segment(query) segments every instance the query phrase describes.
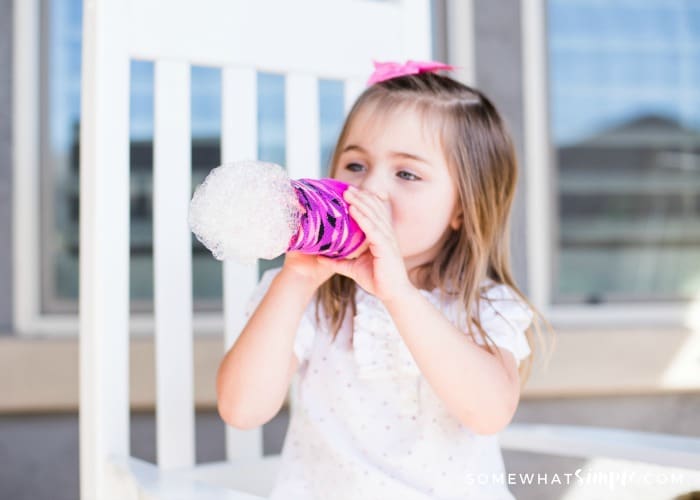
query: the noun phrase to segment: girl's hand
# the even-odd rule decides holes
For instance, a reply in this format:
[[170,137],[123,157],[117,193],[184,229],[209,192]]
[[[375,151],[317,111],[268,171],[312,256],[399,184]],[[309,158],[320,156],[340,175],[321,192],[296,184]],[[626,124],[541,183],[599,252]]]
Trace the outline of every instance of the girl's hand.
[[325,266],[321,265],[317,260],[315,255],[298,252],[286,252],[282,272],[294,275],[297,279],[302,281],[310,287],[316,289],[333,275],[334,271]]
[[405,267],[391,222],[391,215],[385,198],[350,186],[344,193],[344,197],[350,205],[350,214],[366,235],[368,247],[357,259],[333,259],[317,256],[318,261],[326,268],[336,273],[350,277],[368,292],[383,301],[390,301],[397,298],[412,286]]

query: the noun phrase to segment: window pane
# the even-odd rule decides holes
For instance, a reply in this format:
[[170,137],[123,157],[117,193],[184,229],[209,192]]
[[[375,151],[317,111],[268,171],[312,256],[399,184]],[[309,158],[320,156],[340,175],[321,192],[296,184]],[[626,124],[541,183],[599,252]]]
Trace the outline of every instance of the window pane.
[[[191,79],[192,177],[192,192],[204,179],[210,170],[221,164],[221,70],[217,68],[192,67]],[[193,249],[193,295],[195,302],[195,310],[221,310],[222,284],[222,264],[191,234]]]
[[548,4],[551,124],[558,166],[557,181],[559,237],[553,287],[556,302],[597,302],[667,300],[686,300],[698,293],[700,283],[700,2],[673,0],[650,0],[643,2],[550,0]]
[[321,168],[323,177],[328,177],[330,170],[330,166],[331,156],[340,132],[344,118],[344,86],[343,82],[331,80],[320,80],[319,85],[320,109],[321,145]]
[[77,310],[78,289],[79,205],[78,139],[79,135],[81,42],[82,3],[76,0],[45,0],[40,3],[41,21],[41,95],[40,144],[41,178],[40,187],[41,220],[40,231],[42,312],[72,312]]
[[[43,0],[41,4],[42,18],[42,113],[41,128],[42,192],[42,283],[43,311],[77,313],[78,289],[79,197],[79,135],[82,2],[78,0]],[[130,190],[130,287],[132,311],[152,311],[153,284],[152,239],[152,194],[154,109],[153,90],[154,64],[146,61],[131,61],[130,126]],[[192,82],[192,190],[201,182],[210,170],[220,164],[221,102],[221,70],[213,68],[193,67],[191,72]],[[258,73],[258,155],[261,160],[285,165],[285,79],[283,75]],[[196,311],[221,309],[222,283],[222,264],[192,235],[193,255],[193,291]],[[319,86],[321,137],[321,155],[324,170],[344,117],[342,81],[320,81]],[[261,262],[259,273],[282,264],[283,255],[275,259]]]
[[[259,160],[278,164],[286,167],[285,128],[285,78],[281,75],[266,73],[258,73],[257,85],[258,91],[258,99],[257,103],[258,111],[258,156]],[[268,269],[282,266],[285,257],[282,255],[274,259],[268,260],[262,258],[259,262],[259,277]]]
[[130,67],[131,92],[130,97],[130,258],[129,286],[133,312],[152,311],[153,285],[152,236],[153,232],[152,193],[153,164],[154,108],[153,90],[154,86],[154,63],[145,61],[132,61]]

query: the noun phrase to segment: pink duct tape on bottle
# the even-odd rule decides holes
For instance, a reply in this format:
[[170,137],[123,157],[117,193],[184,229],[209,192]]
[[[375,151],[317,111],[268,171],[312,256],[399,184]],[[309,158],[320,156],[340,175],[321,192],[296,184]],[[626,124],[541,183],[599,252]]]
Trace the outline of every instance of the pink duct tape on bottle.
[[366,236],[349,214],[349,206],[343,197],[344,191],[348,188],[348,184],[334,179],[326,178],[318,180],[305,178],[290,181],[304,210],[300,217],[300,228],[290,241],[287,251],[297,251],[303,253],[324,255],[331,258],[342,258],[346,257],[359,248],[365,240]]

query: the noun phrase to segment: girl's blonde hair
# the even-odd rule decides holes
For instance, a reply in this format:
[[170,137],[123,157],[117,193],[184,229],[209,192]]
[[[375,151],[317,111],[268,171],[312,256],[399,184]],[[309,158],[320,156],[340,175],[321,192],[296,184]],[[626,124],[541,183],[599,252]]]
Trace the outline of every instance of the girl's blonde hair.
[[[551,327],[544,317],[530,302],[515,284],[511,270],[509,242],[509,217],[518,177],[517,159],[511,137],[504,122],[490,100],[478,90],[462,84],[448,77],[430,73],[393,78],[370,86],[358,98],[345,121],[331,159],[330,177],[334,177],[339,167],[338,158],[345,145],[350,127],[360,112],[380,117],[396,111],[410,109],[415,110],[429,133],[437,133],[453,180],[456,184],[463,221],[458,230],[450,229],[442,249],[433,261],[420,266],[416,271],[424,288],[437,287],[443,298],[451,294],[464,304],[469,335],[474,339],[473,325],[491,353],[498,353],[493,342],[481,326],[478,308],[473,307],[486,290],[480,288],[481,282],[487,278],[510,287],[533,310],[534,320],[525,333],[531,349],[535,353],[533,327],[541,341],[542,335],[538,319]],[[341,327],[349,304],[356,315],[354,280],[336,273],[317,289],[316,318],[318,322],[319,308],[323,306],[333,340]],[[521,385],[525,383],[531,372],[533,355],[519,366]]]

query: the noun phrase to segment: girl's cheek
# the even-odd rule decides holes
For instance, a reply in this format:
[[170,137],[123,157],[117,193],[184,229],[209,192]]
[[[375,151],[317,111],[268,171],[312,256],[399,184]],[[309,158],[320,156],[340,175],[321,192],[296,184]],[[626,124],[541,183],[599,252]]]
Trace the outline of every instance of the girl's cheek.
[[352,180],[350,175],[346,172],[342,170],[338,170],[333,177],[335,179],[348,183],[348,184],[352,184],[351,180]]

